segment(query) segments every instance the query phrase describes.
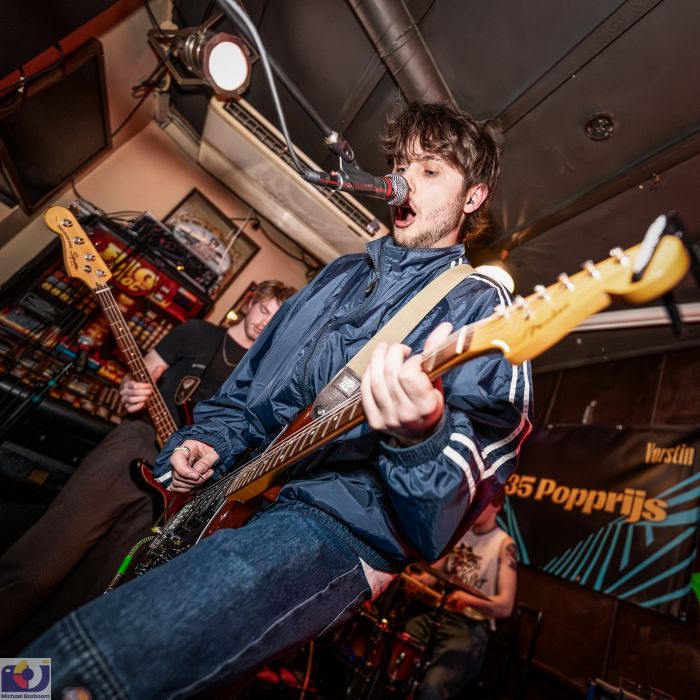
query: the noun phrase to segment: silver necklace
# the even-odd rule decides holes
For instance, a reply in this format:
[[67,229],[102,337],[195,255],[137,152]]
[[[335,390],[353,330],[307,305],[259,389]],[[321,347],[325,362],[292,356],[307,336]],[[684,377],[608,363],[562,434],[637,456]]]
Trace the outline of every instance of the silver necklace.
[[228,331],[226,333],[222,345],[222,358],[226,366],[233,368],[237,367],[237,362],[231,362],[228,357],[226,351],[226,344],[229,337]]

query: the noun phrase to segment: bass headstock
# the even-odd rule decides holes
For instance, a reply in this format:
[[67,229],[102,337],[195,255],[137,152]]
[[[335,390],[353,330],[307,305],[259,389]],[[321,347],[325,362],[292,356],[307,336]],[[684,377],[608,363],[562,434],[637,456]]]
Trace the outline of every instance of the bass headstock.
[[63,206],[53,206],[45,211],[44,220],[47,226],[60,237],[65,268],[68,275],[80,279],[93,291],[105,285],[110,279],[112,275],[91,241],[71,211]]

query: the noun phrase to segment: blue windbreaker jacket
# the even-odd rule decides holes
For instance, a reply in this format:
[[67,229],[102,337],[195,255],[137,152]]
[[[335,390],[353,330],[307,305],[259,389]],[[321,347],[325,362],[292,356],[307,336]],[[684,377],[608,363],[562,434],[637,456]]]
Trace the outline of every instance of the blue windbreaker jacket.
[[[292,467],[291,478],[280,493],[279,501],[300,508],[334,528],[374,568],[397,571],[414,559],[436,560],[461,534],[515,469],[519,448],[531,429],[531,382],[529,365],[513,366],[498,353],[488,353],[450,371],[442,378],[447,410],[439,427],[428,439],[411,447],[398,447],[363,424]],[[309,284],[284,304],[215,396],[196,405],[195,424],[173,434],[159,455],[153,474],[167,486],[172,449],[187,439],[202,440],[219,453],[215,478],[231,469],[237,457],[250,448],[262,449],[301,411],[387,320],[421,289],[448,267],[466,262],[463,247],[416,249],[397,247],[389,236],[366,245],[367,253],[344,256],[330,264]],[[487,277],[474,273],[448,294],[409,335],[405,342],[419,352],[432,328],[447,319],[456,329],[493,314],[495,305],[512,303],[505,288]]]

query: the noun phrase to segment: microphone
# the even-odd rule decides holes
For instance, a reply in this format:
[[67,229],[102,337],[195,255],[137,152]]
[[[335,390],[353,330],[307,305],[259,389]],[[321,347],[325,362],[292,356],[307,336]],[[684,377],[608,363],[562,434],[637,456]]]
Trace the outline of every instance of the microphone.
[[326,172],[307,169],[302,173],[302,177],[313,184],[320,186],[354,193],[380,199],[393,206],[398,206],[408,198],[409,188],[406,178],[393,172],[383,176],[374,176],[361,170],[357,165],[353,163],[350,171],[340,171]]

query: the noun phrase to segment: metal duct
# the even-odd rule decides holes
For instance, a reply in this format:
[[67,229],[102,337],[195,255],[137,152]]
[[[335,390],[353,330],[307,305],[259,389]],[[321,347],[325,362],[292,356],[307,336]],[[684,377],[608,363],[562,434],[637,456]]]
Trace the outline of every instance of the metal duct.
[[447,102],[456,107],[455,101],[424,40],[415,22],[403,0],[348,0],[349,4],[374,44],[379,55],[386,65],[408,101],[433,102]]

